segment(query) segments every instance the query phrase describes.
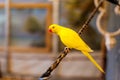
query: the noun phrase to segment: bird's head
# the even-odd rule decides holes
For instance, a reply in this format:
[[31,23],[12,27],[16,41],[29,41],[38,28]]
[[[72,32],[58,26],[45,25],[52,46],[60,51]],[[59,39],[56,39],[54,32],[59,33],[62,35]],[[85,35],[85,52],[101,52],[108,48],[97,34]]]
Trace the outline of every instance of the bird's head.
[[60,26],[56,24],[53,24],[49,26],[49,32],[58,33],[59,32],[61,27]]

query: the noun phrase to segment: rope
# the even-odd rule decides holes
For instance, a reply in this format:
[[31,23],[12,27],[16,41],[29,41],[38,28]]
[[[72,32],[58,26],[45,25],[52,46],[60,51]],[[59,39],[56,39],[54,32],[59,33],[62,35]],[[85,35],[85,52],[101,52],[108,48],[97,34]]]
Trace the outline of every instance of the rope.
[[[43,75],[42,73],[42,76],[38,79],[41,80],[48,80],[50,75],[51,75],[51,73],[59,64],[64,57],[69,53],[71,49],[65,47],[64,49],[56,60],[47,70]],[[88,27],[89,22],[90,22],[99,8],[102,4],[104,0],[101,0],[98,5],[93,11],[90,16],[86,21],[82,27],[78,32],[79,35],[83,34],[82,33],[86,28],[87,27]]]
[[93,10],[91,14],[86,21],[82,27],[78,32],[79,35],[83,34],[82,33],[85,29],[86,28],[87,28],[89,23],[92,19],[99,8],[102,4],[104,0],[100,0],[98,6]]

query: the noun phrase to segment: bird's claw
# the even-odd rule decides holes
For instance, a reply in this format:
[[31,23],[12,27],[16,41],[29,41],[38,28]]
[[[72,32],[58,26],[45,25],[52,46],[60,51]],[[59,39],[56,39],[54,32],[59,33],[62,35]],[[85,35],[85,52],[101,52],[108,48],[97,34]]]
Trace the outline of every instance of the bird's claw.
[[64,52],[68,53],[69,51],[70,53],[70,48],[66,47],[64,48]]

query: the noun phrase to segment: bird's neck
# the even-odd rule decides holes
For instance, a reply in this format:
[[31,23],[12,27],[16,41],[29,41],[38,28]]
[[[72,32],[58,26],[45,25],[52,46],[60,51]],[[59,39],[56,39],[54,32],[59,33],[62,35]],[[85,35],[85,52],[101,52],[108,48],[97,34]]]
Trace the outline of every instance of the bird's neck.
[[61,31],[62,30],[57,30],[59,31],[55,32],[57,35],[60,35]]
[[55,33],[58,35],[60,35],[61,31],[62,33],[63,27],[59,27],[56,31]]

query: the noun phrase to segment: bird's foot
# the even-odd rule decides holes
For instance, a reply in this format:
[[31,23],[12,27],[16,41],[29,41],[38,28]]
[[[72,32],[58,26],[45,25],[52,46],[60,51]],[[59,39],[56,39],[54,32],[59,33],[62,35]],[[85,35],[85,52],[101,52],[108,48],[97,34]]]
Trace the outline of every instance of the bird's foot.
[[64,50],[65,54],[66,53],[70,52],[71,49],[67,47],[65,47]]

